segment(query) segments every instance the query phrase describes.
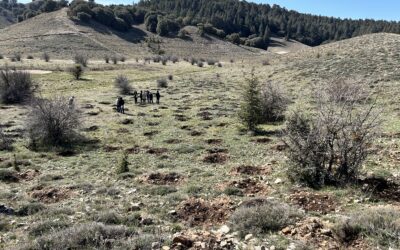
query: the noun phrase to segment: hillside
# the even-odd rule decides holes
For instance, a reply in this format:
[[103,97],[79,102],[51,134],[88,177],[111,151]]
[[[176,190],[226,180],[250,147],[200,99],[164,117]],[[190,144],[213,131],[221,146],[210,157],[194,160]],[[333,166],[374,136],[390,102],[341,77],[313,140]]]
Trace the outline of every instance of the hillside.
[[[159,46],[168,55],[175,55],[181,57],[188,57],[192,56],[199,57],[228,58],[234,57],[239,58],[263,54],[265,51],[253,48],[238,46],[211,36],[200,37],[197,33],[197,28],[193,27],[187,27],[190,37],[184,40],[177,38],[169,38],[163,37],[160,44],[152,44],[146,40],[154,35],[144,30],[143,26],[136,26],[128,32],[124,33],[118,32],[93,21],[89,24],[76,23],[68,18],[66,9],[50,13],[46,13],[26,20],[3,29],[0,35],[0,53],[7,55],[11,55],[16,52],[26,54],[39,55],[46,51],[53,56],[59,58],[67,58],[76,53],[88,54],[90,57],[101,58],[106,54],[110,55],[117,54],[134,57],[142,57],[154,54],[148,46],[155,47]],[[284,49],[292,45],[284,45]],[[283,45],[279,44],[276,46],[280,47]]]

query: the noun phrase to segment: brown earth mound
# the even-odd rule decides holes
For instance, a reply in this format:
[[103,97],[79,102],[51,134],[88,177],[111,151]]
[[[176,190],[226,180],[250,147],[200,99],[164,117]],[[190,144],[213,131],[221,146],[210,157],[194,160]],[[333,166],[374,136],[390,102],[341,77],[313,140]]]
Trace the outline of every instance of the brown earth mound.
[[39,187],[34,188],[30,195],[32,198],[36,199],[41,202],[46,203],[56,203],[66,199],[70,198],[73,194],[71,190],[67,188],[44,187],[43,187],[39,186]]
[[291,195],[290,194],[290,199],[291,203],[298,205],[308,212],[308,211],[312,211],[324,214],[330,213],[335,211],[338,205],[337,201],[330,196],[325,194],[320,194],[308,192],[298,192]]
[[262,167],[246,165],[240,165],[242,166],[234,167],[231,171],[231,173],[234,175],[267,175],[271,174],[272,170],[273,169],[269,166]]
[[362,189],[364,192],[371,193],[375,197],[373,198],[380,199],[390,201],[395,201],[400,202],[400,185],[396,183],[393,181],[385,179],[381,177],[371,177],[369,178],[363,178],[359,180],[359,183],[362,184]]
[[171,173],[152,173],[146,176],[145,177],[145,181],[150,184],[161,185],[176,184],[180,182],[183,178],[180,174],[173,172]]
[[269,192],[268,191],[267,187],[259,182],[258,180],[254,179],[247,178],[237,181],[233,181],[228,184],[228,187],[241,189],[240,190],[245,194],[250,195],[258,194],[258,195],[262,194],[266,194]]
[[216,164],[221,164],[225,163],[228,159],[228,158],[227,154],[223,153],[213,153],[206,155],[203,160],[203,162],[207,163]]
[[233,202],[229,198],[223,197],[222,198],[218,198],[211,201],[207,201],[203,199],[199,198],[198,199],[194,198],[184,201],[178,206],[177,211],[177,217],[183,222],[184,222],[190,226],[195,226],[208,224],[211,225],[220,224],[226,220],[233,209]]

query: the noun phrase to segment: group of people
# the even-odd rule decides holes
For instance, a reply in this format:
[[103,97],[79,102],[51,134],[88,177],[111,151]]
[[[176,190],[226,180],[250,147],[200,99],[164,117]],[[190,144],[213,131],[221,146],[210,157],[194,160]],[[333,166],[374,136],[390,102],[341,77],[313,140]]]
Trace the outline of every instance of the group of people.
[[[140,104],[149,103],[154,103],[153,98],[154,100],[154,96],[156,100],[157,105],[158,103],[159,105],[161,96],[159,91],[157,90],[158,91],[154,94],[151,92],[147,90],[148,91],[140,91],[140,93],[139,93],[136,91],[134,91],[133,95],[135,104],[138,104],[140,100]],[[125,113],[124,104],[125,106],[125,101],[122,97],[118,97],[116,103],[116,108],[118,113],[120,113],[124,114]]]
[[147,90],[148,91],[140,91],[140,93],[139,94],[136,90],[133,94],[134,100],[136,105],[137,104],[139,100],[141,104],[148,103],[154,103],[153,99],[156,98],[156,103],[159,104],[161,96],[158,90],[157,91],[155,94]]

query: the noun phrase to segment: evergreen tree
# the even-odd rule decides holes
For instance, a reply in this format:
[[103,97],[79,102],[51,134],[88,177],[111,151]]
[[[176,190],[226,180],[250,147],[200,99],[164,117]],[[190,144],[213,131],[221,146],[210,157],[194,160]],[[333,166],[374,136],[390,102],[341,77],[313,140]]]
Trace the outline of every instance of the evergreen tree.
[[262,111],[261,107],[260,92],[259,79],[255,76],[255,72],[253,67],[249,77],[245,79],[247,83],[245,87],[243,95],[244,99],[239,112],[239,117],[245,127],[250,131],[256,131],[257,127],[261,121],[261,115]]

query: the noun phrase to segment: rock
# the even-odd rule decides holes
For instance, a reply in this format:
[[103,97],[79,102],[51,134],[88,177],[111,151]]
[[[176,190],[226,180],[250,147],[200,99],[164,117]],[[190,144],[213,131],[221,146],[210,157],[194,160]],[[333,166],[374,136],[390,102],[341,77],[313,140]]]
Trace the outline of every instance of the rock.
[[281,178],[277,178],[274,182],[274,184],[279,184],[283,183],[283,180]]
[[177,211],[175,210],[171,210],[167,213],[172,216],[173,216],[177,215]]
[[224,247],[228,245],[227,240],[226,242],[225,240],[221,242],[220,245],[222,247]]
[[144,225],[150,225],[154,224],[153,219],[149,218],[144,218],[141,220],[141,224]]
[[332,236],[332,231],[329,229],[322,229],[321,232],[321,234],[328,236]]
[[183,236],[176,236],[175,238],[174,236],[173,243],[176,244],[182,244],[184,246],[189,248],[193,246],[193,242],[192,240],[187,238]]
[[160,243],[158,242],[154,242],[151,244],[151,248],[154,249],[159,249],[160,247]]
[[164,246],[163,245],[162,250],[170,250],[170,247],[168,246]]
[[246,240],[244,241],[247,241],[253,238],[253,235],[251,234],[247,234],[244,239]]
[[13,215],[15,211],[14,210],[14,209],[7,207],[4,205],[0,205],[0,214],[11,215]]
[[140,211],[142,206],[144,205],[141,203],[134,203],[130,206],[129,211]]
[[220,233],[224,235],[229,233],[230,232],[230,228],[226,225],[224,225],[217,231]]
[[282,233],[286,235],[290,234],[292,230],[288,227],[286,227],[280,231],[282,232]]

